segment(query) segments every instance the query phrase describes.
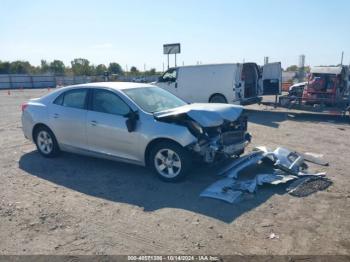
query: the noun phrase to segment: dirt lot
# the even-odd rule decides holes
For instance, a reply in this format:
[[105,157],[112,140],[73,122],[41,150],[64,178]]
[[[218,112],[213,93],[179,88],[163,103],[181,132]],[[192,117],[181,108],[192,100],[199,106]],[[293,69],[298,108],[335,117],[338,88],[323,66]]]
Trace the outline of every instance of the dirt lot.
[[[286,185],[261,187],[255,196],[233,205],[218,201],[199,197],[200,192],[217,179],[214,168],[197,167],[185,182],[174,184],[161,183],[147,168],[65,153],[56,159],[44,159],[36,151],[34,145],[23,138],[20,119],[22,102],[31,97],[38,97],[49,90],[17,90],[8,95],[6,91],[0,91],[0,144],[1,148],[0,163],[0,254],[203,254],[350,254],[350,124],[337,118],[279,110],[264,106],[249,106],[250,123],[249,129],[253,136],[251,147],[259,145],[274,147],[283,145],[302,152],[323,153],[331,165],[327,168],[311,166],[313,171],[327,171],[327,175],[335,183],[325,191],[303,198],[296,198],[285,193]],[[280,239],[267,239],[270,233],[276,233]]]

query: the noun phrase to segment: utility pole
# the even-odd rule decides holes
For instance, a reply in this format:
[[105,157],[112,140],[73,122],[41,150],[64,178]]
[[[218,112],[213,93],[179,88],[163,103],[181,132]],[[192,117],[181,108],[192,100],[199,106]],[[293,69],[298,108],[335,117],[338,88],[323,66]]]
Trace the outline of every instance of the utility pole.
[[168,51],[167,58],[167,69],[169,69],[169,53]]
[[269,62],[269,57],[267,56],[265,57],[264,58],[264,65],[268,64]]
[[298,77],[299,82],[300,82],[304,81],[305,73],[305,54],[304,56],[303,54],[299,56],[299,66]]
[[341,58],[341,62],[340,64],[342,67],[343,63],[344,51],[342,51]]

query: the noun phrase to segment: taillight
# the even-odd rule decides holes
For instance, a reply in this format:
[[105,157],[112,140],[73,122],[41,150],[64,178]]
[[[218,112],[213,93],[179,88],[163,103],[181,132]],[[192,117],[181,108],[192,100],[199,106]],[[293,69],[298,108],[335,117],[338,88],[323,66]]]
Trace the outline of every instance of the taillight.
[[28,106],[28,104],[27,103],[23,103],[21,106],[22,112],[24,112],[24,111]]

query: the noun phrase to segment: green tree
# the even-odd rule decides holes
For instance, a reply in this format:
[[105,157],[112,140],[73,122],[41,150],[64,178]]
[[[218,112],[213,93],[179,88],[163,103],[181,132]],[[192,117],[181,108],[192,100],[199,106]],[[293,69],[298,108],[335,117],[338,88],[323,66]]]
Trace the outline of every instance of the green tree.
[[32,67],[28,61],[18,61],[11,62],[10,67],[10,73],[13,74],[28,74],[32,72]]
[[71,76],[75,75],[74,74],[71,67],[67,66],[66,68],[65,66],[65,70],[64,75]]
[[298,69],[297,65],[292,65],[288,67],[287,67],[286,71],[289,71],[294,72],[298,71]]
[[109,64],[108,70],[111,74],[115,74],[122,75],[123,73],[123,71],[121,67],[118,63],[113,62]]
[[151,68],[150,70],[145,72],[145,74],[151,76],[156,75],[156,69],[155,68]]
[[92,73],[92,69],[93,69],[90,65],[90,64],[89,60],[82,58],[77,58],[72,61],[71,62],[72,70],[75,76],[76,75],[85,75],[90,76]]
[[9,74],[10,72],[10,64],[11,66],[10,62],[1,62],[0,60],[0,74]]
[[98,75],[102,75],[107,71],[107,67],[103,64],[100,64],[96,66],[95,70],[95,74]]
[[309,73],[311,70],[310,66],[305,66],[304,71],[305,69],[305,72]]
[[50,68],[50,72],[54,73],[56,75],[64,75],[65,70],[65,66],[63,62],[60,60],[53,60],[55,61],[51,62],[49,68]]
[[130,73],[135,75],[139,73],[139,70],[134,66],[133,65],[130,69]]
[[41,60],[40,72],[43,73],[49,73],[50,71],[50,67],[47,61],[45,60]]

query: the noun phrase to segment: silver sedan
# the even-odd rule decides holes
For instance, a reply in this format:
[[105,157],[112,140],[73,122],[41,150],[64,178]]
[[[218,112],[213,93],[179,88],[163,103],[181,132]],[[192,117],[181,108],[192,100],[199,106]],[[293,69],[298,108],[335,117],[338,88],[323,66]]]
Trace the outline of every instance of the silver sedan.
[[22,123],[24,135],[35,143],[40,154],[46,157],[54,157],[61,151],[65,151],[137,164],[151,167],[160,178],[167,181],[176,181],[184,177],[190,168],[193,159],[197,158],[202,161],[212,163],[224,157],[239,156],[243,151],[251,136],[247,132],[247,119],[242,115],[243,107],[224,104],[188,104],[174,95],[163,89],[148,84],[105,82],[71,86],[59,89],[41,98],[33,99],[22,105]]

